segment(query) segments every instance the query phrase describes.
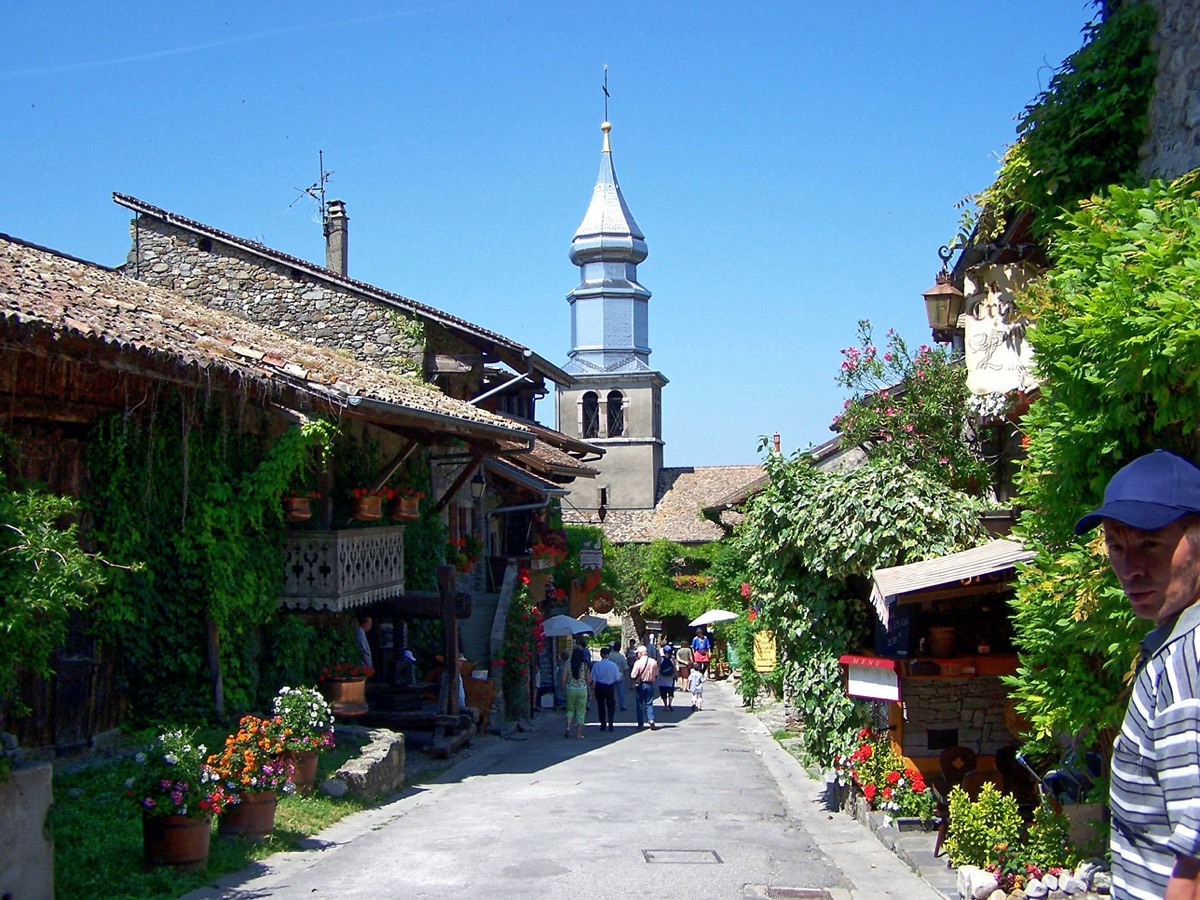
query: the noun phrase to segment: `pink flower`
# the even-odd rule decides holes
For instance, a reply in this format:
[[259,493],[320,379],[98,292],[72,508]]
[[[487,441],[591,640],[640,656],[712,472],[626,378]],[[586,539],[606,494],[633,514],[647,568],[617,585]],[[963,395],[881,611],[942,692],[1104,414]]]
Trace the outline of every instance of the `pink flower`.
[[947,457],[942,457],[940,458],[939,459],[939,464],[942,465],[948,465],[949,461]]

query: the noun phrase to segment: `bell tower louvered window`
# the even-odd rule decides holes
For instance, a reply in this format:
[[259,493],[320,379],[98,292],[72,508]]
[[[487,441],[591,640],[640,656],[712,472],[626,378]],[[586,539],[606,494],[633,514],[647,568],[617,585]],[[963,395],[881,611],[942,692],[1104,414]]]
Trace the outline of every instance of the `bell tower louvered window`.
[[583,395],[581,404],[582,422],[582,438],[593,438],[599,436],[599,402],[598,395],[592,391],[588,391]]
[[607,395],[607,401],[608,437],[619,437],[625,435],[625,418],[622,392],[614,390]]

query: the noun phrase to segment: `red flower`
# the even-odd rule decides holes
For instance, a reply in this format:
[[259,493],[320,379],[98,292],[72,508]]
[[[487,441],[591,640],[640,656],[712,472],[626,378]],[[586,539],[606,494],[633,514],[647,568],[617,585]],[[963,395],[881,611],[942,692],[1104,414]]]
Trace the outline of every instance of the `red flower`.
[[889,784],[893,785],[897,783],[902,776],[899,772],[894,770],[887,773],[886,778]]
[[747,582],[743,582],[740,587],[742,598],[748,599],[751,595],[751,585]]
[[891,798],[893,791],[893,787],[884,787],[881,793],[882,798],[886,800]]
[[864,796],[869,802],[873,802],[877,789],[874,784],[868,784],[863,789]]
[[747,620],[753,622],[757,617],[757,611],[752,608],[747,613]]

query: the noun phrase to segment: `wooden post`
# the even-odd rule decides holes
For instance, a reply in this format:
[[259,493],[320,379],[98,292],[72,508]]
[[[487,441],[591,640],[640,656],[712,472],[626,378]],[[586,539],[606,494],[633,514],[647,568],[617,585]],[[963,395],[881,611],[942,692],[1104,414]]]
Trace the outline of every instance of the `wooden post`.
[[440,599],[440,616],[444,631],[444,643],[443,656],[445,663],[439,694],[437,723],[434,732],[434,745],[442,742],[446,735],[445,717],[458,715],[460,710],[457,683],[459,672],[458,631],[457,618],[455,613],[456,571],[452,565],[442,565],[437,568],[437,576]]

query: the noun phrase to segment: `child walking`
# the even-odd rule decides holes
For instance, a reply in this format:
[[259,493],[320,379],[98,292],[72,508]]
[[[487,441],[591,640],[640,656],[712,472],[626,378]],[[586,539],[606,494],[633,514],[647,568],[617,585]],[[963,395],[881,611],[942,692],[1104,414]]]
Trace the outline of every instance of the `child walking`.
[[689,674],[688,679],[688,687],[692,695],[692,710],[702,710],[703,702],[703,689],[705,678],[705,673],[698,668],[693,668]]

